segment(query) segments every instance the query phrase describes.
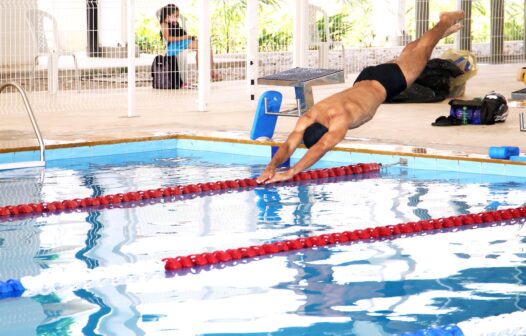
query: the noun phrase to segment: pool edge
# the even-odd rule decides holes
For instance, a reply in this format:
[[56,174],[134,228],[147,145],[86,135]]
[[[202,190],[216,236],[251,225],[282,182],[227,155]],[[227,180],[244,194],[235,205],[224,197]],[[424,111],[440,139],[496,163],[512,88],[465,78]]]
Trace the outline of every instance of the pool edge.
[[[337,146],[327,154],[324,160],[331,161],[346,162],[350,160],[355,161],[372,161],[386,164],[399,162],[403,166],[410,168],[434,170],[444,170],[473,173],[482,173],[526,177],[526,162],[502,160],[480,157],[469,157],[454,155],[419,153],[362,148],[355,148],[348,146]],[[264,150],[265,147],[279,146],[282,142],[269,141],[265,142],[243,139],[184,134],[174,134],[170,135],[77,142],[78,143],[54,144],[46,147],[49,161],[63,158],[56,155],[48,155],[54,151],[64,152],[74,148],[92,148],[116,145],[141,144],[132,149],[124,151],[123,153],[168,149],[187,149],[216,151],[234,154],[248,154],[239,145],[261,146],[259,150],[251,151],[249,155],[270,157],[270,150]],[[18,161],[22,157],[26,158],[38,152],[37,145],[17,148],[0,149],[0,161]],[[306,148],[301,144],[293,158],[302,155]],[[104,155],[96,151],[88,155],[81,156],[93,156]],[[79,157],[65,155],[64,159]],[[210,148],[207,144],[217,144]],[[227,144],[219,147],[217,143]]]

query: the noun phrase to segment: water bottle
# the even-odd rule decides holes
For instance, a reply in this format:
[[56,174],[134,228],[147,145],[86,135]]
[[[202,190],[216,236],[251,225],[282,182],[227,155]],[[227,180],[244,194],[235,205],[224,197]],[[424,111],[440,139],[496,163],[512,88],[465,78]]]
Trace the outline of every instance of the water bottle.
[[467,107],[465,106],[463,106],[462,113],[462,125],[464,125],[468,124],[467,111]]

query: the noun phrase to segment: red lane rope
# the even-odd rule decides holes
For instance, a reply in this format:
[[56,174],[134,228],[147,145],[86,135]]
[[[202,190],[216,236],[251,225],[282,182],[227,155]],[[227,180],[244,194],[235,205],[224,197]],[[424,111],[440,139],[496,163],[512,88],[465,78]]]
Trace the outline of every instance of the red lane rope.
[[[0,219],[11,218],[24,215],[35,215],[52,213],[55,214],[78,209],[93,208],[103,208],[133,202],[144,200],[151,200],[175,196],[197,194],[203,192],[251,188],[258,186],[255,178],[241,179],[173,186],[162,188],[106,195],[95,197],[80,198],[44,203],[31,203],[27,204],[11,205],[0,207]],[[361,163],[346,166],[305,171],[295,175],[291,181],[303,181],[314,180],[380,171],[381,165],[374,163]]]
[[408,234],[433,231],[443,229],[524,218],[526,218],[526,207],[519,207],[510,209],[484,212],[473,214],[468,214],[443,218],[404,223],[335,233],[286,240],[247,247],[214,251],[162,259],[165,263],[165,270],[170,271],[200,267],[226,262],[263,256],[289,251],[360,241],[378,240],[382,238],[394,238]]

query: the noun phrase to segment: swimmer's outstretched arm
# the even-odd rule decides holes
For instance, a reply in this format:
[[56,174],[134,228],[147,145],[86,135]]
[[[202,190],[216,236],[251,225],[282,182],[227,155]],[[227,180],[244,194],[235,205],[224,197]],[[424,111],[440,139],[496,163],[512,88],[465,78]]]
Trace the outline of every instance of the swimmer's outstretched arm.
[[328,130],[330,132],[325,133],[319,141],[309,149],[301,159],[291,168],[283,172],[275,173],[274,176],[265,181],[265,183],[273,183],[292,179],[295,175],[308,168],[321,159],[326,153],[337,145],[344,137],[346,132],[337,132]]
[[263,173],[257,180],[258,183],[273,183],[292,179],[294,175],[308,168],[321,159],[326,153],[337,145],[345,136],[347,129],[343,127],[338,127],[333,129],[329,129],[315,145],[311,147],[303,157],[291,168],[283,172],[276,173],[276,168],[291,156],[294,151],[301,142],[306,128],[312,124],[312,122],[305,126],[299,124],[289,136],[287,140],[280,148]]
[[277,167],[278,167],[290,157],[302,141],[305,129],[313,123],[313,120],[307,113],[299,118],[293,131],[289,135],[287,139],[280,147],[262,174],[256,179],[257,183],[263,183],[267,182],[275,176]]

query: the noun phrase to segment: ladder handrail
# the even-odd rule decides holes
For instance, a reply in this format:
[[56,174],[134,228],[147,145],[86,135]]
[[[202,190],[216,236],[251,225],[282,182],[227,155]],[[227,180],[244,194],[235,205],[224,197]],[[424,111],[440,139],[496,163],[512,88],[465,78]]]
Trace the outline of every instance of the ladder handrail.
[[22,97],[25,107],[31,121],[32,126],[36,134],[40,149],[40,161],[45,162],[45,145],[41,135],[40,130],[37,123],[26,93],[24,89],[18,84],[14,82],[9,82],[0,86],[0,95],[6,87],[13,87],[19,92]]

